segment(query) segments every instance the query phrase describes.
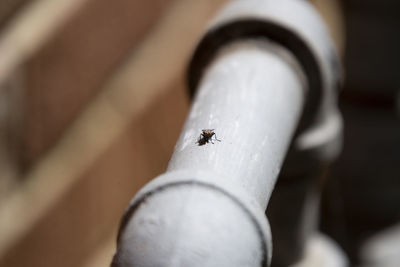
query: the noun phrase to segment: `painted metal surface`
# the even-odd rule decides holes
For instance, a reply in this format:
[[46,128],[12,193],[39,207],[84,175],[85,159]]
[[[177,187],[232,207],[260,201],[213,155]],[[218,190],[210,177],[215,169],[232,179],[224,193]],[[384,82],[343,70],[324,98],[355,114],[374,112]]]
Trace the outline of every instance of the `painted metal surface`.
[[[295,59],[284,49],[266,41],[248,41],[227,46],[207,71],[200,86],[191,110],[168,167],[168,171],[185,169],[198,170],[206,170],[214,173],[227,183],[235,183],[239,185],[255,198],[262,208],[265,209],[276,178],[300,116],[304,97],[305,83],[301,69]],[[213,129],[221,142],[199,146],[195,143],[202,129]]]

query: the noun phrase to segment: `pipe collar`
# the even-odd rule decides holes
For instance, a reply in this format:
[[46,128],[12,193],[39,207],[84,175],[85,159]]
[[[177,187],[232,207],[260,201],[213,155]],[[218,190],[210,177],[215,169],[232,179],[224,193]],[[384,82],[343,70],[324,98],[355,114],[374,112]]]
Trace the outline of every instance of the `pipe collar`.
[[[305,105],[298,129],[297,134],[302,140],[308,140],[309,132],[315,132],[316,128],[325,126],[330,123],[332,117],[341,118],[336,108],[337,89],[341,78],[341,72],[339,58],[324,22],[312,5],[306,1],[292,0],[247,0],[245,1],[233,1],[226,6],[211,23],[208,30],[197,46],[189,65],[188,74],[188,84],[189,92],[193,96],[205,71],[222,47],[236,41],[246,39],[267,39],[281,45],[291,52],[296,57],[303,69],[308,81],[307,96]],[[318,143],[302,142],[298,147],[305,150],[323,146],[332,140],[332,135],[336,138],[340,138],[342,124],[339,124],[335,129],[327,134],[325,140],[323,136]]]
[[[272,254],[271,238],[269,224],[263,210],[255,200],[250,198],[241,188],[233,184],[229,185],[219,183],[220,179],[215,179],[215,174],[186,170],[168,172],[154,179],[138,192],[128,207],[121,224],[118,239],[118,249],[113,261],[114,266],[169,266],[168,262],[179,259],[179,263],[170,266],[207,266],[208,254],[212,259],[211,266],[215,266],[217,261],[219,266],[269,266]],[[141,213],[141,207],[146,207],[147,213]],[[150,206],[154,213],[148,219]],[[157,258],[152,257],[147,254],[155,254]],[[186,226],[180,225],[181,221],[185,222]],[[132,265],[123,265],[127,261]],[[141,262],[142,257],[147,262]],[[148,262],[150,258],[152,262]]]

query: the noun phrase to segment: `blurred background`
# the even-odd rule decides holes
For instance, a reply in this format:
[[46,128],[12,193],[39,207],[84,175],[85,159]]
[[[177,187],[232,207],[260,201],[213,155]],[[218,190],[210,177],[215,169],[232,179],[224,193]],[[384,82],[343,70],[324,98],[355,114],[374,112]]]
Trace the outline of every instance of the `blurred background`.
[[[0,266],[14,267],[79,266],[108,266],[114,251],[119,221],[130,199],[142,185],[164,171],[190,105],[185,86],[185,71],[188,60],[208,21],[227,0],[113,0],[1,0],[0,5]],[[346,253],[354,266],[396,266],[400,261],[400,207],[400,44],[400,2],[393,0],[376,1],[372,0],[313,0],[327,22],[343,59],[345,81],[340,96],[340,106],[345,121],[344,150],[327,175],[321,208],[321,229],[336,240]]]

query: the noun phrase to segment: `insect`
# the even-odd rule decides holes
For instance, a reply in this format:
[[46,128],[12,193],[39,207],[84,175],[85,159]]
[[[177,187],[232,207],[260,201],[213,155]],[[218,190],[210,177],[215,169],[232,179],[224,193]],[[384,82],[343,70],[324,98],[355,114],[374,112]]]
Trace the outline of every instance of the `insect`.
[[210,142],[213,144],[214,144],[213,139],[220,142],[222,140],[217,139],[216,135],[214,131],[214,129],[203,129],[202,132],[199,137],[197,142],[195,143],[198,144],[200,146],[205,145],[205,144]]

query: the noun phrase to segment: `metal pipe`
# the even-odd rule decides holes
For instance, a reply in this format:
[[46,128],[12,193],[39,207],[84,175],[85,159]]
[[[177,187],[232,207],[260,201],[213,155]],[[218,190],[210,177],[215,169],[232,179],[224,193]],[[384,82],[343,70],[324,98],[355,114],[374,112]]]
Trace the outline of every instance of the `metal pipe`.
[[[122,221],[119,234],[117,251],[111,266],[269,266],[272,250],[269,225],[264,213],[284,158],[295,133],[301,141],[316,129],[316,125],[324,125],[326,114],[334,103],[334,89],[338,76],[334,50],[320,18],[307,2],[291,0],[267,1],[234,1],[222,11],[209,31],[199,44],[191,62],[189,73],[189,87],[197,91],[192,107],[166,172],[146,185],[133,199]],[[308,143],[307,149],[315,148],[312,143]]]
[[[233,183],[243,188],[249,195],[253,196],[260,206],[265,209],[274,184],[301,113],[306,87],[306,83],[301,67],[293,56],[284,48],[266,40],[258,41],[251,40],[233,44],[225,48],[208,69],[200,85],[189,115],[176,146],[167,171],[188,170],[195,172],[206,170],[213,173],[216,179],[221,179],[221,183]],[[214,129],[216,136],[222,141],[200,146],[195,143],[202,129]]]
[[[129,247],[130,263],[135,262],[134,266],[257,266],[260,262],[264,267],[270,259],[269,236],[266,220],[262,216],[300,116],[304,98],[306,84],[301,68],[296,59],[284,48],[266,40],[260,41],[251,40],[233,44],[224,49],[209,68],[202,82],[166,173],[143,189],[151,194],[144,193],[137,201],[146,203],[147,209],[140,208],[124,228],[129,229],[120,240],[122,247]],[[216,136],[212,142],[201,145],[196,142],[202,129],[214,129]],[[211,254],[213,260],[209,262],[205,261]],[[152,216],[146,213],[151,210]]]

